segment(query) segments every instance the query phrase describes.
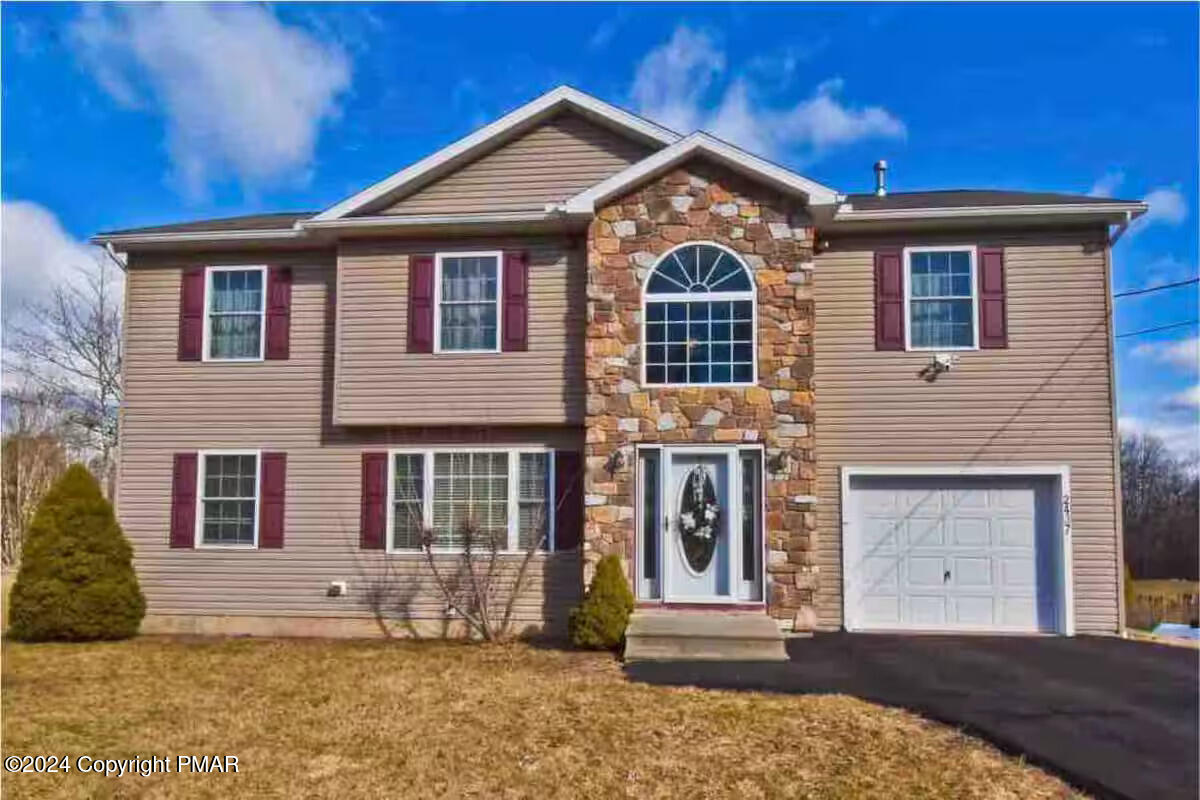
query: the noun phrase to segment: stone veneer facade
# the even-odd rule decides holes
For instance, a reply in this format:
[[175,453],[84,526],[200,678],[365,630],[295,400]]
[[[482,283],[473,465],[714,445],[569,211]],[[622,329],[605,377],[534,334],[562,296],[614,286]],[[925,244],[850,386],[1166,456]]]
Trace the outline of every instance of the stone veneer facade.
[[[813,438],[813,338],[812,261],[813,229],[803,206],[724,168],[702,161],[693,161],[599,208],[588,232],[586,464],[584,550],[587,577],[602,554],[620,555],[631,579],[635,557],[635,446],[640,443],[717,443],[762,442],[765,449],[766,594],[769,611],[783,627],[803,632],[815,628],[813,597],[816,586],[814,496],[816,472]],[[661,254],[686,241],[713,241],[737,251],[754,275],[757,291],[758,385],[744,388],[643,388],[641,384],[641,286]],[[609,474],[616,451],[621,453],[620,467]]]

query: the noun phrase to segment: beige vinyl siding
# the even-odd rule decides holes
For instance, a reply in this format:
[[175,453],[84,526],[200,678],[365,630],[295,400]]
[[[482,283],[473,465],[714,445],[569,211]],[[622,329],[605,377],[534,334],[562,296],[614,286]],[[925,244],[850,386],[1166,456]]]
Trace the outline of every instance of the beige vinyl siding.
[[[1067,464],[1071,470],[1073,567],[1076,625],[1079,632],[1116,631],[1119,587],[1113,453],[1113,425],[1104,233],[1099,230],[1003,236],[832,241],[830,249],[816,257],[815,298],[815,428],[818,463],[818,620],[824,629],[841,626],[841,541],[839,469],[843,466],[899,465],[962,466]],[[876,247],[944,243],[1005,246],[1009,348],[956,353],[959,362],[933,384],[916,375],[930,360],[932,353],[877,352],[874,348],[873,254]]]
[[401,215],[467,213],[506,211],[541,211],[548,202],[561,202],[650,154],[652,149],[574,114],[566,113],[551,119],[521,136],[387,207],[380,213]]
[[[582,450],[582,430],[560,427],[489,429],[340,429],[331,424],[332,365],[335,259],[331,252],[286,257],[294,267],[290,360],[231,364],[176,361],[180,272],[178,258],[135,256],[127,277],[126,364],[118,509],[121,524],[134,547],[138,574],[151,614],[369,618],[368,589],[385,581],[397,589],[388,604],[395,610],[402,605],[416,618],[439,619],[443,608],[420,555],[391,555],[359,549],[361,453],[416,444],[464,443],[533,445]],[[287,454],[285,545],[282,550],[173,549],[168,548],[173,453],[217,448],[279,451]],[[557,624],[581,591],[578,553],[536,557],[525,593],[517,605],[522,620],[549,619]],[[328,599],[324,593],[332,580],[349,581],[349,597]],[[224,263],[263,263],[262,254],[223,258]]]
[[[584,386],[583,355],[586,271],[583,253],[567,240],[545,238],[413,242],[345,243],[338,255],[339,294],[335,423],[343,425],[583,424]],[[421,253],[522,249],[528,254],[528,351],[474,354],[442,353],[407,353],[408,255]]]

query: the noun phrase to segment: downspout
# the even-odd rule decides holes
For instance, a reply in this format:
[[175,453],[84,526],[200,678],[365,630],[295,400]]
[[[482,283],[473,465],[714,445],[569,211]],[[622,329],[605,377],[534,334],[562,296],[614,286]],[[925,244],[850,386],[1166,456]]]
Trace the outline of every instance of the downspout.
[[1124,221],[1117,225],[1115,230],[1110,236],[1108,240],[1108,245],[1110,249],[1113,247],[1129,228],[1132,220],[1132,213],[1126,210]]

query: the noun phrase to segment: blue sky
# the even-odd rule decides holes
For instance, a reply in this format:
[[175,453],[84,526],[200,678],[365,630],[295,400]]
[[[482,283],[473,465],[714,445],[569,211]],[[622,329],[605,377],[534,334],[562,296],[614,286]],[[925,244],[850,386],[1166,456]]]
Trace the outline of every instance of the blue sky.
[[[1117,290],[1182,279],[1197,273],[1197,29],[1197,5],[650,5],[330,5],[122,7],[6,3],[0,8],[3,82],[2,155],[4,305],[6,313],[66,273],[63,265],[79,257],[81,240],[99,230],[201,217],[326,207],[562,82],[680,128],[705,127],[845,192],[869,190],[873,160],[888,158],[893,191],[957,187],[1055,190],[1151,200],[1151,217],[1125,235],[1114,252]],[[1156,431],[1183,451],[1197,448],[1197,332],[1194,326],[1119,340],[1120,413],[1125,426]],[[1198,317],[1196,285],[1115,302],[1118,333]]]

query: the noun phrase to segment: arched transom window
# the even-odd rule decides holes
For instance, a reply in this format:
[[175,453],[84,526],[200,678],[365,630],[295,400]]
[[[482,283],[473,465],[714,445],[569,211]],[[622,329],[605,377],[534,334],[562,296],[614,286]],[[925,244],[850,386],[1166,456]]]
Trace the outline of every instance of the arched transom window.
[[663,256],[649,275],[644,292],[645,384],[650,385],[673,385],[752,384],[755,379],[754,285],[749,271],[733,252],[714,244],[694,243],[680,246]]

